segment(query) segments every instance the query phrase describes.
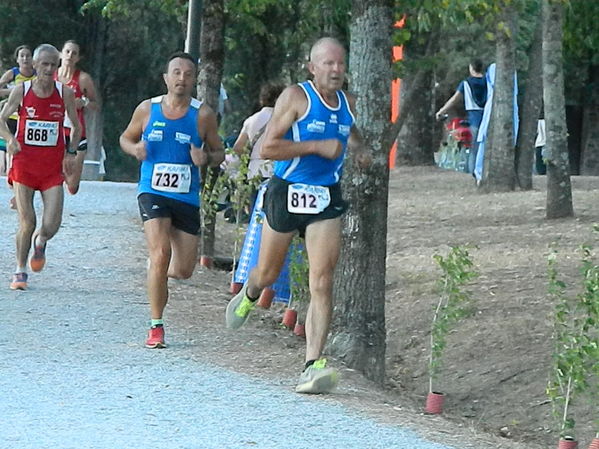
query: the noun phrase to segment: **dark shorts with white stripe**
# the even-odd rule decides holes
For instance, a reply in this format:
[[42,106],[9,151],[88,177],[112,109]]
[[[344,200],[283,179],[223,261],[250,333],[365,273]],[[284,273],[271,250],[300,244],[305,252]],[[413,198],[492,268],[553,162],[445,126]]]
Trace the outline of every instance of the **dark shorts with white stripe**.
[[154,218],[170,218],[173,226],[178,229],[189,234],[197,235],[200,228],[200,218],[199,207],[192,205],[188,203],[163,196],[150,193],[143,193],[138,196],[138,204],[141,217],[144,222]]
[[329,205],[321,212],[317,214],[307,214],[289,213],[287,205],[288,186],[293,184],[274,175],[269,182],[267,189],[264,195],[264,204],[263,206],[269,226],[277,232],[286,233],[292,232],[297,230],[303,238],[305,231],[308,225],[315,222],[340,217],[348,208],[348,203],[342,199],[342,195],[341,188],[339,183],[328,186],[331,200]]

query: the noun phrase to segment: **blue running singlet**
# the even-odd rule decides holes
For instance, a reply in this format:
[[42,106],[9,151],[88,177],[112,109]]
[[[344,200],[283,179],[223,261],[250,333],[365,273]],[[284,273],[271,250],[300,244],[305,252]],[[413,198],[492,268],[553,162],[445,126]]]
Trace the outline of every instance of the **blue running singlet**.
[[146,141],[147,157],[141,164],[138,194],[149,193],[163,196],[194,205],[199,207],[200,199],[200,175],[198,167],[194,165],[190,153],[191,143],[200,148],[203,143],[197,128],[199,110],[202,103],[192,98],[188,110],[185,115],[178,119],[172,120],[165,117],[162,112],[161,104],[163,96],[159,96],[151,99],[151,110],[148,123],[142,134],[142,140]]
[[342,142],[343,150],[340,156],[333,160],[316,155],[299,156],[289,160],[275,161],[274,174],[280,178],[293,183],[302,183],[312,185],[328,186],[338,183],[341,177],[344,158],[351,129],[355,121],[345,94],[342,90],[337,91],[338,105],[335,109],[327,105],[310,80],[298,85],[303,89],[308,101],[307,111],[296,121],[283,138],[297,142],[315,140],[337,139]]

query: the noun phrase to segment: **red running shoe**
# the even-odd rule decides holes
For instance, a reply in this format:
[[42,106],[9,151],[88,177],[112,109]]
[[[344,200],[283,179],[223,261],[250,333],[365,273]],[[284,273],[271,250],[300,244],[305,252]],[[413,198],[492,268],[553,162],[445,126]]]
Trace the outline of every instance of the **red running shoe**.
[[146,348],[155,349],[159,349],[166,348],[166,345],[164,341],[164,326],[159,326],[157,327],[149,328],[148,337],[145,344]]
[[10,284],[10,289],[15,290],[26,290],[27,288],[27,284],[28,274],[23,272],[19,273],[17,273],[13,274],[12,280]]

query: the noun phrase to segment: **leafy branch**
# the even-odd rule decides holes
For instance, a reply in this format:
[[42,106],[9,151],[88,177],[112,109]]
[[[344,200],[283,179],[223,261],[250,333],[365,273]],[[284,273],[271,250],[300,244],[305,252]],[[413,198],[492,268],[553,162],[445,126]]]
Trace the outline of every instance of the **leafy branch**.
[[447,344],[447,336],[451,329],[462,319],[472,314],[472,310],[470,306],[471,298],[470,293],[462,288],[478,276],[469,255],[468,247],[454,246],[445,258],[437,253],[433,257],[443,272],[438,282],[439,298],[433,317],[430,340],[429,379],[429,392],[433,392],[433,381],[437,379],[441,369],[441,360],[443,352]]
[[595,264],[591,247],[584,245],[580,246],[581,258],[582,292],[575,296],[566,295],[566,285],[559,277],[557,266],[557,251],[555,242],[548,257],[548,292],[555,302],[554,311],[554,320],[552,366],[546,392],[551,402],[554,415],[558,424],[559,433],[561,438],[571,437],[575,426],[575,421],[571,414],[571,407],[576,396],[586,391],[591,391],[591,401],[599,401],[599,387],[596,380],[593,387],[589,381],[593,374],[599,374],[596,362],[599,357],[599,332],[597,328],[599,321],[599,267]]

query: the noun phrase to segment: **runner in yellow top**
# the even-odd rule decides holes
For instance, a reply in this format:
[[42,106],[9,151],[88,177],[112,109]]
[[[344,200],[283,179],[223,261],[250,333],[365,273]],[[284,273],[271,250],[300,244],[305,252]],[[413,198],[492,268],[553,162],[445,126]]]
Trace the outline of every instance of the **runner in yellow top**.
[[[0,98],[8,97],[11,91],[15,86],[27,81],[32,80],[36,75],[33,65],[32,52],[30,47],[26,45],[21,45],[15,49],[14,57],[18,65],[6,71],[0,78]],[[6,173],[10,165],[10,156],[6,151],[6,145],[0,147],[0,174]],[[9,117],[7,124],[11,132],[16,134],[18,114],[16,113]],[[10,207],[14,209],[16,208],[14,196],[10,201]]]

